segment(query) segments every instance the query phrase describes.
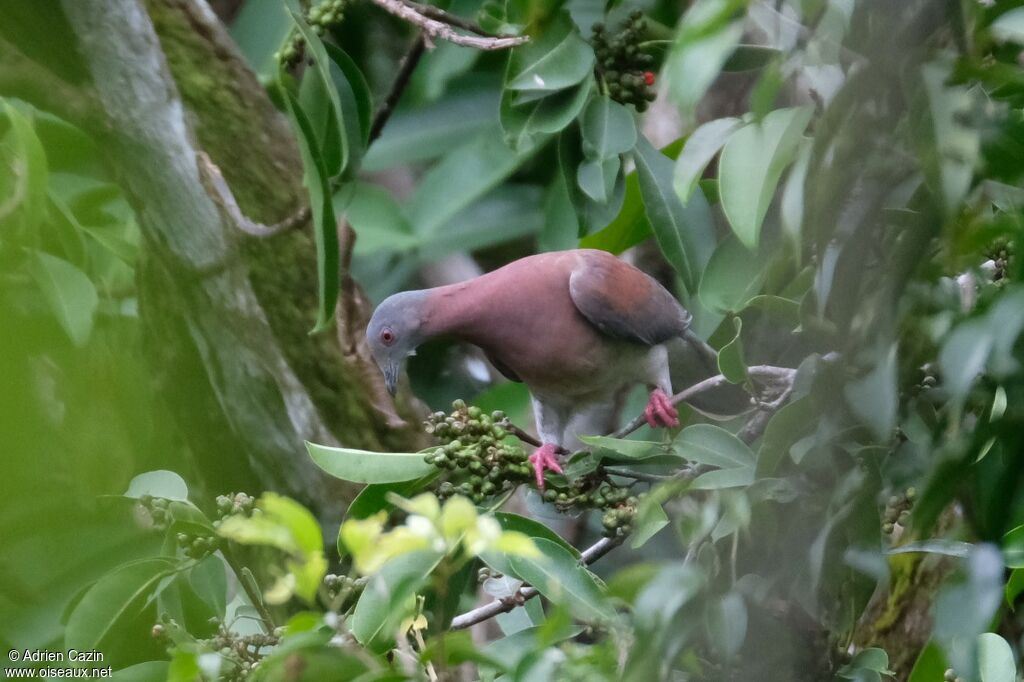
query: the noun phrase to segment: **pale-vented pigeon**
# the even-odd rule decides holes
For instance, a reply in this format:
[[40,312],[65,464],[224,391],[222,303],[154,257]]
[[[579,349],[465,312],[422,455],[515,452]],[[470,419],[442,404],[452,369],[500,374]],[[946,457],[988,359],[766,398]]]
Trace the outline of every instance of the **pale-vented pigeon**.
[[367,328],[367,341],[393,395],[404,360],[429,338],[445,335],[479,346],[497,369],[511,380],[524,382],[531,392],[537,429],[543,444],[529,457],[541,488],[545,468],[562,473],[557,455],[560,447],[575,448],[577,435],[594,433],[612,420],[628,388],[642,382],[652,390],[644,415],[651,426],[678,426],[678,413],[668,397],[673,394],[669,360],[686,365],[681,374],[696,380],[717,373],[714,351],[689,331],[691,316],[661,284],[640,270],[603,251],[582,249],[528,256],[477,278],[451,285],[395,294],[379,304]]

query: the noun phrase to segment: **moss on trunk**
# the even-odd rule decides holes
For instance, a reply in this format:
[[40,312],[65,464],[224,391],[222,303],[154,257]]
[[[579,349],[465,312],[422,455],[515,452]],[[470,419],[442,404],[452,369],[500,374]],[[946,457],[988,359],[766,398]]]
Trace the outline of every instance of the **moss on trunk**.
[[[281,220],[303,206],[307,196],[301,184],[301,162],[291,129],[231,41],[223,27],[188,0],[147,0],[147,6],[200,146],[221,169],[243,211],[254,220],[270,224]],[[334,333],[308,334],[316,315],[317,293],[315,245],[308,227],[261,240],[238,233],[239,247],[248,265],[253,286],[291,367],[302,381],[326,423],[345,446],[369,449],[410,449],[422,443],[415,416],[409,413],[410,428],[398,429],[389,426],[367,398],[368,387],[342,352]]]

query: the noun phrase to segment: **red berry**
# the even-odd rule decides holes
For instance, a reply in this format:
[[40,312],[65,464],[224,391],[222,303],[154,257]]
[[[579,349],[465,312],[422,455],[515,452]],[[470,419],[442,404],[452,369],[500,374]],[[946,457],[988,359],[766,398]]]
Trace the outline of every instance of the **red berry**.
[[644,81],[647,86],[652,86],[655,82],[655,76],[653,72],[649,71],[645,71],[643,75]]

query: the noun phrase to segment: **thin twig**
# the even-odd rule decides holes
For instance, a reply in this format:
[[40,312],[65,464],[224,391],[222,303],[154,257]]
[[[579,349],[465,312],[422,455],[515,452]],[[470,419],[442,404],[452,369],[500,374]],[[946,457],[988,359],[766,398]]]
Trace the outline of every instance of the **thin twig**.
[[[748,367],[748,373],[751,378],[770,384],[791,384],[793,377],[797,373],[795,369],[765,365]],[[720,374],[708,378],[681,391],[672,396],[671,401],[673,405],[691,400],[701,394],[730,383]],[[632,433],[646,423],[645,415],[640,414],[620,429],[609,435],[613,438],[622,438]]]
[[470,20],[452,14],[438,7],[419,3],[412,0],[402,0],[405,4],[416,11],[423,16],[441,21],[457,28],[460,28],[484,37],[495,38],[503,37],[489,32],[485,30],[478,24]]
[[305,222],[309,214],[308,206],[277,223],[268,225],[254,221],[244,215],[232,191],[225,180],[219,168],[204,151],[199,151],[197,155],[200,175],[212,198],[223,210],[234,225],[247,234],[255,237],[266,238],[292,229],[299,226]]
[[425,16],[412,7],[401,0],[371,0],[377,5],[389,13],[421,28],[426,35],[431,38],[439,38],[457,45],[488,51],[501,50],[521,45],[529,41],[529,36],[495,37],[467,36],[456,32],[447,20],[443,21]]
[[417,35],[412,45],[402,60],[399,70],[383,103],[374,116],[369,135],[369,144],[379,137],[402,95],[407,88],[414,71],[424,53],[426,46],[426,39],[423,31]]
[[[495,600],[489,603],[460,615],[453,619],[450,626],[450,630],[458,630],[467,628],[503,613],[509,612],[526,601],[540,594],[533,586],[523,586],[512,596]],[[583,565],[590,565],[608,553],[622,542],[623,538],[603,538],[582,552],[580,560]]]

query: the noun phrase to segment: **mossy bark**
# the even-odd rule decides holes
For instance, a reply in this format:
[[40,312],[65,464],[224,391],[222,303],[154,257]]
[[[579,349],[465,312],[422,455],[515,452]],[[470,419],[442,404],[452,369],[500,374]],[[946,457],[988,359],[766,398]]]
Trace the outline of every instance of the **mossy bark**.
[[[188,0],[146,0],[146,4],[200,148],[220,167],[244,213],[256,221],[270,224],[281,220],[300,208],[307,199],[301,183],[302,167],[295,140],[287,122],[243,59],[222,26]],[[340,349],[336,336],[329,332],[312,335],[308,333],[316,317],[317,285],[315,245],[309,226],[264,239],[248,237],[239,232],[237,243],[250,272],[250,279],[282,349],[331,430],[345,446],[373,450],[403,450],[422,444],[414,414],[407,429],[396,429],[374,409],[366,393],[371,390]]]

